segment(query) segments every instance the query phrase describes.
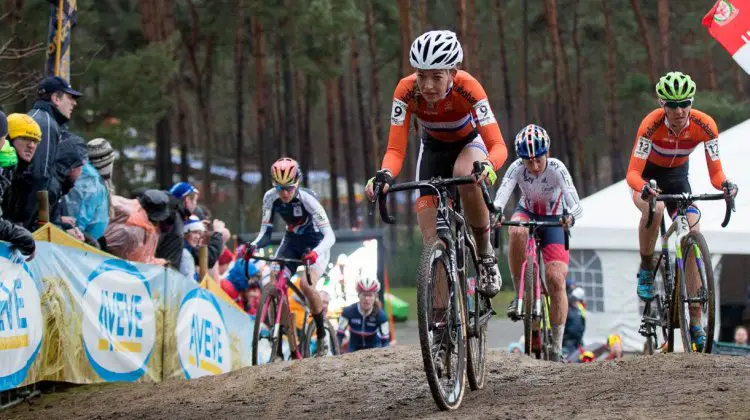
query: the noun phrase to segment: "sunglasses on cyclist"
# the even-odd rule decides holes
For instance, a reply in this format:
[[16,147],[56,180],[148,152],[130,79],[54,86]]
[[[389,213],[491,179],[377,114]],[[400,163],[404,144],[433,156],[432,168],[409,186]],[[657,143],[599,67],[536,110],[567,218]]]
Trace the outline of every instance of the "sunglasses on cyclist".
[[288,185],[284,186],[280,185],[274,185],[275,189],[278,191],[293,191],[296,187],[296,185]]
[[688,100],[678,101],[664,101],[664,106],[671,109],[684,108],[686,108],[692,105],[693,101],[692,99],[686,99]]

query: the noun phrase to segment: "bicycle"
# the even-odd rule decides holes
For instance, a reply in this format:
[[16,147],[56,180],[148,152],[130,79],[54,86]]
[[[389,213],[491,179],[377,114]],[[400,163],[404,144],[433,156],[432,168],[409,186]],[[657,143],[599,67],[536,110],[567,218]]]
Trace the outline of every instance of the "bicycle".
[[[252,344],[252,362],[254,366],[267,363],[272,363],[278,360],[302,359],[308,357],[314,352],[316,327],[310,314],[309,303],[305,296],[283,271],[273,270],[270,282],[264,287],[261,295],[260,304],[255,320]],[[295,323],[295,315],[290,310],[287,291],[290,287],[303,303],[305,326],[301,331],[297,331]],[[308,284],[312,285],[309,271],[310,265],[299,260],[284,258],[252,256],[251,259],[262,260],[270,262],[298,265],[304,264],[305,276]],[[329,320],[325,320],[325,326],[329,343],[329,354],[336,355],[341,354],[335,330]],[[262,345],[262,339],[271,342],[266,346]]]
[[[526,248],[526,259],[522,264],[517,299],[517,307],[516,312],[524,321],[524,354],[529,355],[533,354],[538,359],[549,360],[552,340],[549,313],[549,296],[544,267],[541,244],[541,228],[565,227],[561,222],[542,221],[530,220],[503,221],[501,226],[514,226],[527,228],[529,232]],[[565,250],[569,250],[569,230],[564,228],[564,244]],[[494,246],[499,247],[499,227],[495,227]],[[539,322],[539,329],[534,330],[534,322]],[[567,209],[563,209],[563,217],[568,215]],[[538,346],[533,346],[535,339],[539,342]]]
[[[477,248],[463,215],[460,195],[453,198],[453,207],[449,207],[449,187],[476,183],[474,176],[465,176],[445,179],[438,177],[425,181],[417,181],[391,185],[387,193],[381,193],[382,186],[376,183],[374,191],[381,217],[387,223],[392,224],[396,221],[387,213],[387,195],[395,192],[419,189],[432,189],[437,195],[437,239],[423,246],[418,275],[418,289],[417,300],[419,337],[424,367],[431,393],[437,405],[443,410],[453,410],[460,406],[465,390],[466,377],[472,390],[484,388],[486,372],[485,366],[487,325],[494,312],[490,299],[477,293],[469,297],[467,279],[473,276],[479,281],[487,274],[480,262]],[[481,186],[485,204],[493,213],[494,207],[486,186],[482,182]],[[444,302],[447,306],[443,308],[432,307],[435,302]],[[372,215],[373,201],[369,210]]]
[[[642,322],[638,332],[646,338],[646,354],[652,354],[666,345],[666,352],[674,352],[674,328],[680,328],[684,351],[689,352],[698,351],[690,333],[690,305],[700,305],[702,326],[706,334],[706,342],[701,352],[710,353],[713,345],[715,318],[715,300],[713,270],[710,254],[704,236],[699,232],[691,232],[687,214],[687,210],[693,201],[726,200],[726,214],[721,226],[726,227],[735,208],[733,198],[723,193],[711,194],[661,194],[649,200],[649,212],[646,228],[650,227],[653,221],[656,201],[677,203],[677,215],[668,229],[663,217],[660,225],[661,251],[652,274],[656,283],[656,292],[653,300],[645,303]],[[701,283],[695,296],[690,296],[686,282],[687,264],[695,260]],[[675,259],[673,267],[668,245],[671,235],[674,235]],[[650,180],[650,186],[656,190],[656,181]],[[661,279],[657,275],[657,271],[661,271]]]

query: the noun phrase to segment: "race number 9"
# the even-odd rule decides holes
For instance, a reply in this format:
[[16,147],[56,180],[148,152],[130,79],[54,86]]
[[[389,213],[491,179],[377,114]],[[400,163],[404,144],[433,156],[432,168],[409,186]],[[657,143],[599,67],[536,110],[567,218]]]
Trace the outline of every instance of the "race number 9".
[[395,126],[402,126],[404,123],[406,115],[407,105],[406,103],[398,99],[394,99],[393,101],[391,119],[391,124]]

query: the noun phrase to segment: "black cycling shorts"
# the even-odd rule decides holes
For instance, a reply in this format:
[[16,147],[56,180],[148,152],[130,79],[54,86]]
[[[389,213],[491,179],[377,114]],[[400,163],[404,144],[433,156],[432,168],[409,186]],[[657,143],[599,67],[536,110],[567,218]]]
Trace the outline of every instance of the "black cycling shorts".
[[[663,194],[671,194],[692,193],[691,187],[689,181],[688,175],[689,169],[689,162],[686,162],[684,165],[672,168],[661,167],[648,161],[642,175],[647,182],[653,178],[657,183],[657,186]],[[666,207],[671,217],[675,216],[677,210],[677,206],[675,202],[666,202]],[[695,207],[695,203],[691,203],[691,207]]]
[[[416,180],[428,180],[435,177],[448,178],[453,177],[453,169],[458,157],[463,150],[468,147],[475,147],[488,154],[486,147],[482,138],[476,132],[466,138],[456,142],[449,143],[436,140],[424,135],[422,139],[417,164]],[[435,195],[435,191],[431,189],[423,188],[420,191],[420,196],[431,195]],[[454,189],[451,189],[451,194],[455,194]]]

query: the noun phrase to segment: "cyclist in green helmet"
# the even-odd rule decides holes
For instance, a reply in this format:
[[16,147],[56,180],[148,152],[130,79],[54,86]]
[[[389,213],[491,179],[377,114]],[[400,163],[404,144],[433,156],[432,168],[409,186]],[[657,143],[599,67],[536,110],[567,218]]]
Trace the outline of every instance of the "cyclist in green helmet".
[[[632,197],[641,214],[639,237],[641,262],[637,277],[638,281],[637,294],[644,302],[654,299],[653,256],[662,215],[665,207],[663,202],[657,202],[652,226],[646,228],[649,210],[649,199],[661,193],[670,194],[691,193],[688,177],[688,166],[689,156],[696,147],[703,145],[712,185],[726,194],[735,196],[738,188],[724,174],[719,154],[718,129],[713,117],[692,107],[696,91],[696,84],[689,75],[674,71],[661,77],[655,87],[659,107],[646,116],[639,127],[627,172],[627,181],[632,190]],[[701,327],[701,315],[700,304],[690,308],[691,334],[695,343],[700,347],[705,343],[705,332]],[[698,220],[700,214],[694,203],[687,212],[691,230],[699,230]],[[688,273],[688,292],[694,294],[701,283],[697,273]],[[665,206],[673,218],[676,212],[676,203],[670,203]],[[647,182],[652,179],[657,181],[658,189],[653,189]]]

